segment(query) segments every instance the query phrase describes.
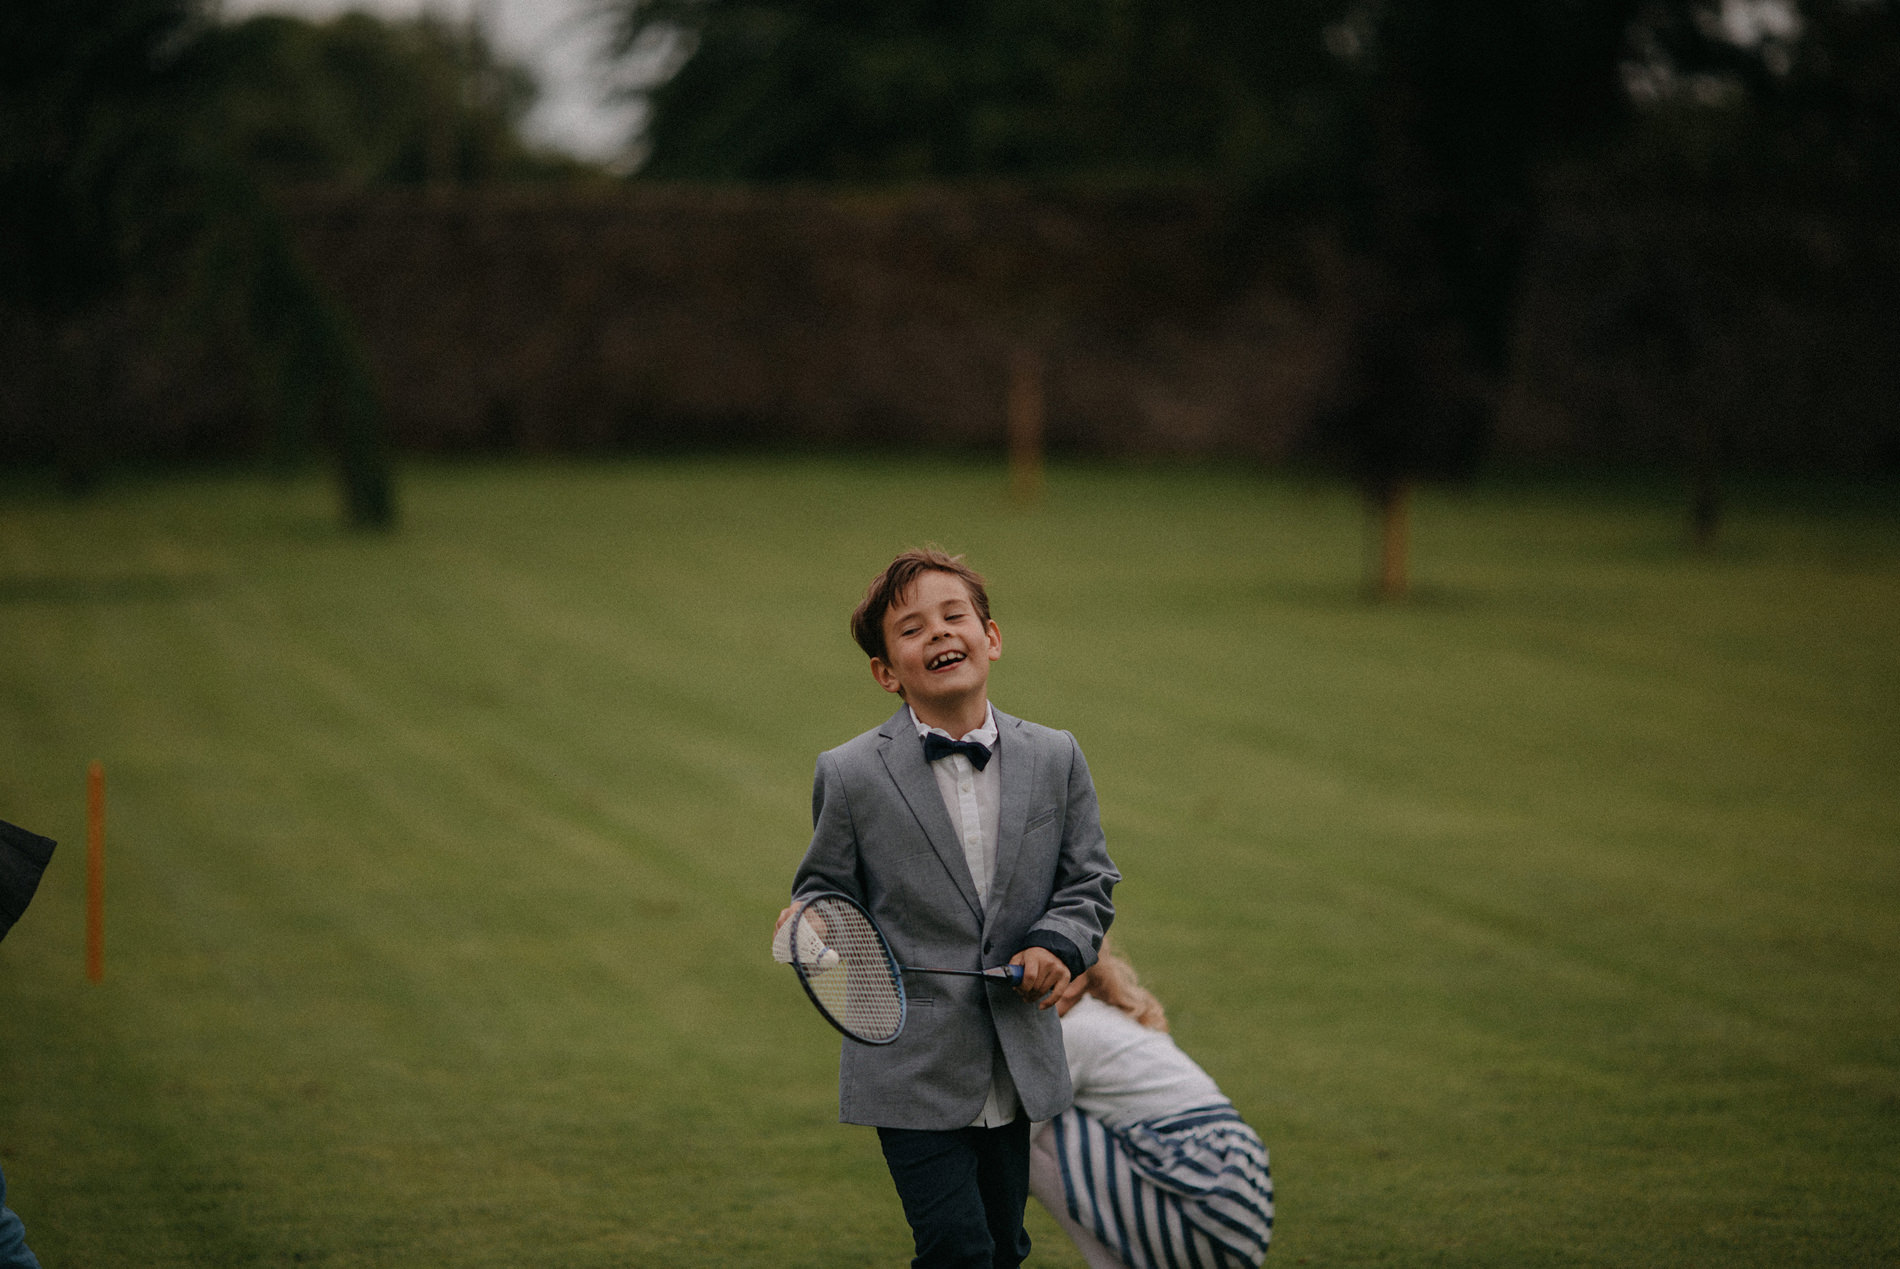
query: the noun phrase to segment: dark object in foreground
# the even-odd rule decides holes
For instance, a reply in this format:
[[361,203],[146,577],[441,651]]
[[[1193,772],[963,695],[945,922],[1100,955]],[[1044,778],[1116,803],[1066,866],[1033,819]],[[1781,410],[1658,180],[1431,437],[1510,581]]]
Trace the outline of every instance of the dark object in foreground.
[[0,821],[0,940],[4,937],[24,912],[35,892],[56,845],[53,840],[39,836],[4,821]]
[[[53,840],[39,836],[4,821],[0,821],[0,940],[4,937],[24,912],[35,892],[56,845]],[[0,1267],[7,1269],[39,1269],[39,1262],[25,1243],[23,1226],[19,1218],[5,1205],[6,1187],[4,1174],[0,1174]]]

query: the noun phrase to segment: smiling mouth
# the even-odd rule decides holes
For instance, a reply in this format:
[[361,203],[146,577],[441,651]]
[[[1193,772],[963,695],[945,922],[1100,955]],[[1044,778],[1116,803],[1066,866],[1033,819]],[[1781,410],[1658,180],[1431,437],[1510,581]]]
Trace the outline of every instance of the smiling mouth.
[[947,668],[962,662],[966,659],[963,653],[955,651],[947,651],[929,660],[926,664],[926,669],[932,672]]

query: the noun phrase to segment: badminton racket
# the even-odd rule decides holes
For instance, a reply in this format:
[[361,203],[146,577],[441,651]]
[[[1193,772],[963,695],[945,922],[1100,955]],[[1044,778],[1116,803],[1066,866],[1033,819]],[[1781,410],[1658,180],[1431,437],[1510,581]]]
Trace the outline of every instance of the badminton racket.
[[774,958],[792,963],[802,987],[822,1016],[845,1036],[867,1045],[891,1044],[902,1031],[908,1012],[902,975],[909,972],[985,978],[1010,986],[1020,985],[1024,974],[1021,965],[998,966],[987,970],[937,969],[899,965],[877,923],[862,906],[845,894],[829,891],[804,900],[782,929],[774,945]]

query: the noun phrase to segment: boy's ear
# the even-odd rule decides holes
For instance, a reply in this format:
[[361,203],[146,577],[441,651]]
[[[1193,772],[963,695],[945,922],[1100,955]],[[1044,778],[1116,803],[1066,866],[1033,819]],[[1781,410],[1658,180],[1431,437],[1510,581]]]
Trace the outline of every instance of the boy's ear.
[[873,657],[870,661],[870,668],[873,678],[885,691],[898,694],[901,698],[903,694],[902,686],[897,677],[888,665],[879,658]]

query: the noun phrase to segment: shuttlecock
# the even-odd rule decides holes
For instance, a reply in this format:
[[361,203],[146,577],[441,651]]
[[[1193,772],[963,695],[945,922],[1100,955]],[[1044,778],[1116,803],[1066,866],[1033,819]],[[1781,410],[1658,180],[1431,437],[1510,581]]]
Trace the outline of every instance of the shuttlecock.
[[797,926],[797,958],[809,972],[829,970],[839,964],[842,958],[832,949],[825,945],[809,923],[789,918],[777,929],[772,946],[772,956],[777,963],[793,963],[792,928]]

